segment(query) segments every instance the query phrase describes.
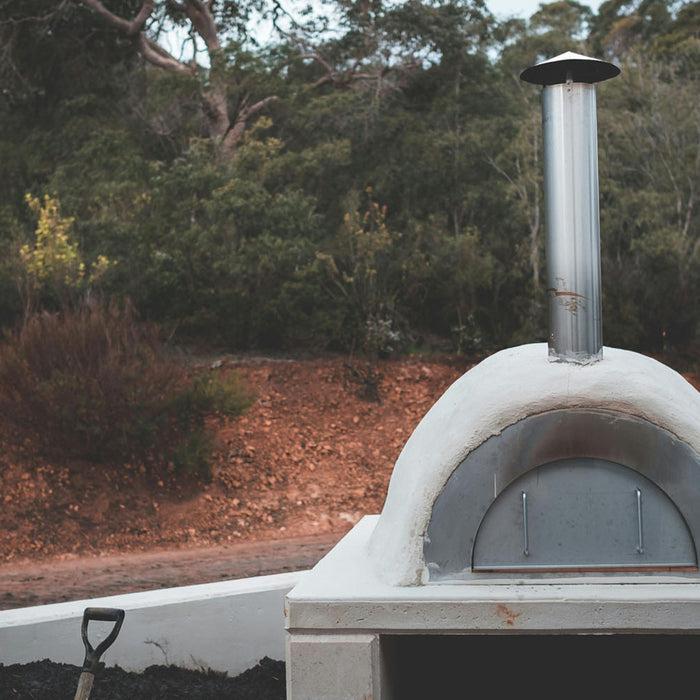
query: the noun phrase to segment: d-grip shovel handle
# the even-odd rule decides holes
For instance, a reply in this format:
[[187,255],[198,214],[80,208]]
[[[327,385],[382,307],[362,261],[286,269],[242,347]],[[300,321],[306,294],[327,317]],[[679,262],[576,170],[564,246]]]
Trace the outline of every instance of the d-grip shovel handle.
[[[99,667],[99,660],[101,656],[117,637],[124,619],[125,614],[124,610],[109,608],[85,608],[81,628],[81,637],[86,650],[85,658],[82,670],[95,674]],[[108,636],[94,649],[90,643],[87,636],[88,630],[88,624],[90,620],[110,622],[116,623]]]
[[[100,666],[99,659],[104,652],[115,640],[120,630],[124,617],[124,610],[107,608],[85,608],[81,628],[81,637],[86,650],[85,658],[76,693],[75,700],[88,700],[95,676]],[[94,649],[87,638],[89,620],[115,622],[114,627],[106,638]]]
[[[83,661],[83,671],[88,671],[94,675],[99,668],[100,658],[111,645],[117,637],[124,621],[124,611],[116,608],[85,608],[83,615],[83,623],[80,628],[80,634],[83,639],[83,643],[85,646],[85,661]],[[87,637],[87,627],[90,620],[98,620],[101,622],[114,622],[114,626],[109,634],[98,644],[96,649],[93,649]]]

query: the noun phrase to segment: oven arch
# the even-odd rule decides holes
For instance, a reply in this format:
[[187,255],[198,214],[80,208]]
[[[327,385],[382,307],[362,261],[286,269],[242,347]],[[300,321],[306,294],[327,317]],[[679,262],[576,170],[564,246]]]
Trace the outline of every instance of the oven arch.
[[[570,469],[576,463],[590,475],[612,475],[618,489],[623,482],[629,485],[630,523],[634,524],[636,517],[636,488],[640,488],[642,502],[654,503],[655,510],[672,523],[671,541],[676,541],[681,556],[653,562],[651,557],[635,568],[628,560],[618,561],[618,566],[641,570],[659,567],[697,568],[700,533],[700,513],[696,506],[700,493],[700,458],[696,452],[669,432],[646,420],[611,411],[564,409],[529,416],[488,439],[467,455],[448,478],[434,502],[422,547],[429,581],[465,580],[485,569],[546,569],[603,569],[613,566],[614,559],[601,560],[588,567],[583,560],[544,559],[530,565],[527,557],[493,566],[482,555],[484,547],[475,549],[477,534],[489,511],[518,479],[532,478],[547,465],[559,465],[556,469]],[[635,477],[643,487],[634,486]],[[523,533],[521,525],[516,539]]]

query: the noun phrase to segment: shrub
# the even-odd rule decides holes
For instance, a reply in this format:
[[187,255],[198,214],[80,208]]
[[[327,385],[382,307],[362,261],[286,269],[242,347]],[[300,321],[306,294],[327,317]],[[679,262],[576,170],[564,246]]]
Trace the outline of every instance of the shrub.
[[380,355],[390,354],[403,344],[404,338],[400,328],[397,300],[401,294],[403,270],[397,262],[399,242],[403,235],[390,229],[386,222],[387,210],[372,199],[372,190],[366,188],[367,209],[362,213],[357,194],[351,197],[350,205],[351,211],[346,214],[339,233],[338,248],[332,253],[318,252],[311,270],[320,276],[322,286],[340,309],[343,317],[339,340],[353,348],[361,345],[368,357],[374,360]]
[[45,195],[43,201],[28,194],[25,198],[30,210],[37,216],[38,220],[33,243],[23,245],[19,248],[16,274],[18,289],[23,301],[25,322],[39,306],[42,299],[53,296],[64,310],[75,303],[75,299],[91,285],[99,280],[113,263],[101,254],[92,266],[86,267],[77,243],[73,240],[74,218],[62,216],[59,198]]
[[168,359],[156,327],[139,323],[131,307],[103,306],[92,302],[73,313],[33,315],[20,330],[8,336],[0,347],[0,409],[7,420],[24,433],[31,433],[48,453],[84,458],[98,463],[138,460],[153,470],[170,462],[178,468],[204,470],[208,465],[212,444],[206,433],[205,418],[216,412],[232,415],[243,410],[248,402],[234,375],[227,375],[225,383],[217,384],[210,375],[189,379],[180,365]]
[[172,416],[172,425],[179,437],[171,456],[172,463],[178,471],[188,471],[205,472],[209,470],[211,456],[215,446],[212,435],[207,431],[207,418],[214,416],[234,416],[240,414],[250,405],[251,395],[243,389],[236,373],[229,373],[218,375],[206,372],[194,375],[167,403],[167,413]]

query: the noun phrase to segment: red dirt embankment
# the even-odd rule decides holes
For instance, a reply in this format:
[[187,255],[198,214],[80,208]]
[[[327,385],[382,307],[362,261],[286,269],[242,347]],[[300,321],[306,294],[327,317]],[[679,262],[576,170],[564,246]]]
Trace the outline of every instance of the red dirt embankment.
[[[253,404],[244,415],[216,422],[218,446],[212,479],[153,477],[131,464],[104,470],[78,462],[46,460],[26,445],[4,436],[0,452],[0,609],[309,568],[365,514],[380,513],[394,462],[413,429],[446,388],[476,361],[469,358],[434,357],[382,361],[373,366],[336,357],[310,360],[247,359],[210,362],[213,372],[236,372],[255,396]],[[684,375],[695,386],[700,388],[700,374]]]
[[474,363],[466,358],[414,358],[382,361],[373,366],[335,357],[309,360],[247,359],[217,362],[215,372],[236,372],[255,397],[252,407],[242,416],[216,422],[218,447],[212,479],[153,477],[132,464],[104,470],[79,462],[47,460],[27,446],[5,437],[0,454],[0,609],[12,607],[311,567],[362,515],[380,512],[394,461],[416,425],[445,389]]

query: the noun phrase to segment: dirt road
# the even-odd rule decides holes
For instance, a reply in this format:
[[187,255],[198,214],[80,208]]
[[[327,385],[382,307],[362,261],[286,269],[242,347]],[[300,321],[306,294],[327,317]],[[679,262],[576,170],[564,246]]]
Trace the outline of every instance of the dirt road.
[[0,610],[141,591],[308,569],[327,553],[344,533],[325,534],[321,535],[221,545],[203,548],[151,551],[144,553],[85,557],[72,555],[50,558],[40,563],[36,562],[17,561],[0,567]]

